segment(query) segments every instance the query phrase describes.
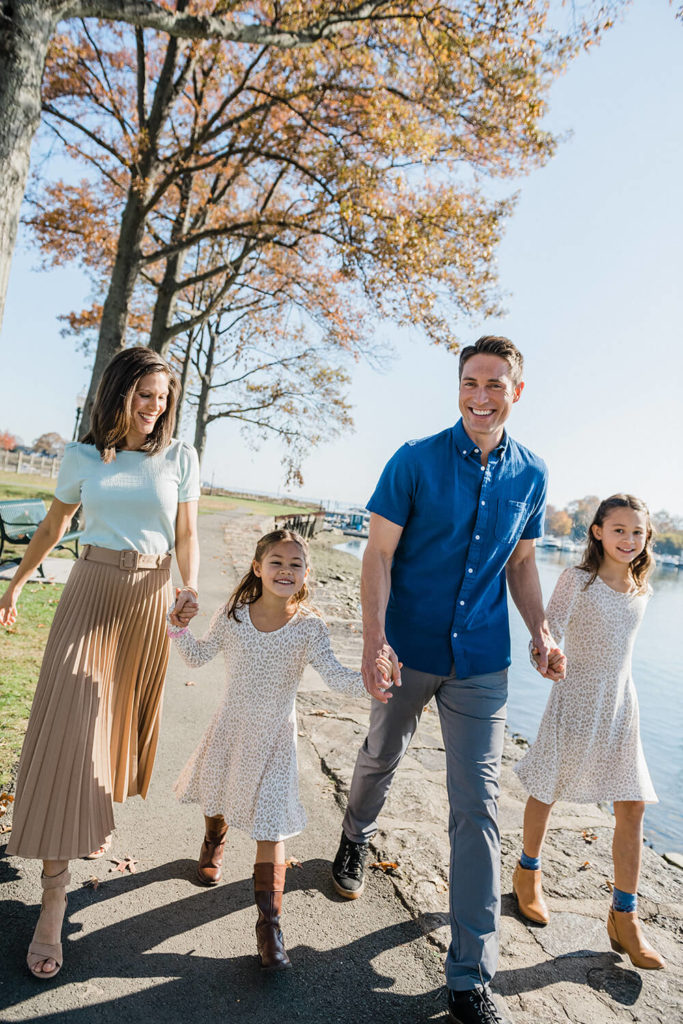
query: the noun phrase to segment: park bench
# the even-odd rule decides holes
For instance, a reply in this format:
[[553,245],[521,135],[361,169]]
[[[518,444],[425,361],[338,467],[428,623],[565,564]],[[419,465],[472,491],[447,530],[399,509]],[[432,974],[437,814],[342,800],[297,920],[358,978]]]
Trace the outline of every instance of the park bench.
[[[17,545],[28,544],[39,525],[48,513],[44,501],[40,499],[23,499],[21,500],[0,500],[0,562],[5,545]],[[76,559],[79,554],[79,540],[82,534],[81,530],[76,529],[64,535],[56,548],[70,550]],[[38,569],[40,576],[45,575],[41,564]]]

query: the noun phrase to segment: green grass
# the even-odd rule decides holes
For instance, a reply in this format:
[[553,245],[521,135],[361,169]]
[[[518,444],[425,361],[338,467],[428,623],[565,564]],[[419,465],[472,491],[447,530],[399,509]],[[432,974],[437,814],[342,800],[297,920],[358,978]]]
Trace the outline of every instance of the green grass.
[[275,516],[282,515],[305,514],[318,510],[313,507],[279,503],[268,499],[253,499],[227,495],[202,495],[199,502],[199,513],[209,513],[237,509],[256,515],[271,515]]
[[17,622],[8,630],[0,627],[0,730],[0,791],[4,790],[9,784],[19,756],[37,681],[44,648],[49,630],[63,586],[56,584],[30,584],[25,586],[19,600]]
[[19,500],[29,498],[42,498],[48,506],[53,499],[56,482],[56,478],[43,477],[32,474],[18,474],[4,470],[0,470],[0,499],[7,500]]
[[[200,513],[207,513],[237,509],[257,515],[306,514],[316,509],[312,507],[278,502],[271,499],[254,499],[228,495],[203,495],[200,500],[199,509]],[[28,474],[18,474],[0,469],[0,499],[11,500],[26,498],[42,498],[48,505],[54,497],[56,479]]]

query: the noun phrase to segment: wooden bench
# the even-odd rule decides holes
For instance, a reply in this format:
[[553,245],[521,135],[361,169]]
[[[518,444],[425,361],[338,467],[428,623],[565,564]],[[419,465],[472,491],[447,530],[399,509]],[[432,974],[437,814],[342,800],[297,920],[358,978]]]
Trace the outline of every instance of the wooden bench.
[[[44,501],[40,499],[24,499],[20,500],[0,500],[0,561],[5,545],[27,545],[47,513]],[[64,535],[56,548],[70,551],[76,559],[79,555],[79,541],[82,534],[81,530],[76,529]],[[39,574],[44,577],[42,563],[38,569]]]

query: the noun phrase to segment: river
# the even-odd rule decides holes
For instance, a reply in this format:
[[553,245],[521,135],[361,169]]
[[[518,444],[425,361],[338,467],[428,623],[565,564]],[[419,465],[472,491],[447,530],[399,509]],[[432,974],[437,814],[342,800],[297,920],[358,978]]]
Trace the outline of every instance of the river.
[[[654,592],[636,641],[633,663],[633,674],[639,696],[642,740],[647,761],[660,802],[646,807],[645,822],[645,838],[658,852],[673,851],[683,852],[683,809],[681,805],[683,789],[683,669],[675,657],[673,638],[683,627],[683,570],[665,568],[656,571],[651,580]],[[508,723],[510,731],[531,739],[535,736],[545,705],[549,684],[531,666],[528,659],[528,633],[515,607],[510,603],[510,618],[512,661],[509,678]],[[577,563],[578,555],[538,548],[537,559],[544,597],[546,603],[563,568]],[[367,541],[352,539],[338,547],[360,558]]]

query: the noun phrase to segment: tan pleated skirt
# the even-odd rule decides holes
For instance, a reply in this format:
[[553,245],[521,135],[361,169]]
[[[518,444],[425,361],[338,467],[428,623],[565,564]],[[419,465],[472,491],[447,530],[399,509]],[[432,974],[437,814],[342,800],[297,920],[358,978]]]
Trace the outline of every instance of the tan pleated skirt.
[[62,594],[48,639],[21,756],[8,853],[28,858],[63,860],[81,857],[98,848],[114,827],[112,801],[122,802],[130,795],[147,795],[158,741],[163,687],[168,661],[169,644],[166,632],[166,613],[171,603],[170,556],[161,568],[129,570],[81,558],[75,564]]

